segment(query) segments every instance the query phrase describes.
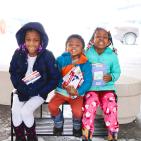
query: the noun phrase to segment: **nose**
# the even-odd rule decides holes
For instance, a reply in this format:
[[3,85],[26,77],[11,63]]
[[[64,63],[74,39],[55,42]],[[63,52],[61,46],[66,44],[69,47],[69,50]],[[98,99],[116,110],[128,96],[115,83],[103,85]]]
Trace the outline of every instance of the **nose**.
[[99,40],[103,40],[105,38],[101,36],[100,38],[99,36]]

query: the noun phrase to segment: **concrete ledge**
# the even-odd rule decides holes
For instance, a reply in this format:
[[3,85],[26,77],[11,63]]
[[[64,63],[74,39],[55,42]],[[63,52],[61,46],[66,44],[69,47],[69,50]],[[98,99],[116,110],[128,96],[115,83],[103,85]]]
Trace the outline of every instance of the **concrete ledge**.
[[13,86],[12,86],[9,74],[7,71],[0,71],[0,81],[1,79],[0,88],[0,98],[1,96],[0,100],[0,104],[6,105],[10,105],[11,95],[12,89],[13,91]]
[[129,96],[141,95],[141,80],[134,78],[126,76],[121,76],[117,82],[116,83],[116,87],[118,96],[125,97],[129,97],[127,96],[131,97]]
[[117,81],[116,86],[117,90],[119,111],[118,112],[119,123],[122,124],[131,122],[136,119],[137,115],[139,114],[140,110],[141,98],[140,100],[141,92],[141,80],[140,80],[130,77],[125,76],[121,76],[119,80]]
[[136,116],[139,114],[140,110],[140,95],[136,96],[126,97],[119,97],[118,104],[119,108],[118,111],[119,109],[118,113],[119,121],[120,124],[129,123],[136,119]]

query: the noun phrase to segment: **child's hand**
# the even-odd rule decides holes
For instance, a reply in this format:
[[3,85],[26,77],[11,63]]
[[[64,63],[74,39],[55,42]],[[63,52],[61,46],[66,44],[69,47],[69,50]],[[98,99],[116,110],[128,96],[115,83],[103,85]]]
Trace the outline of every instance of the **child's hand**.
[[74,87],[75,86],[68,86],[67,85],[66,90],[71,96],[76,96],[74,95],[78,96],[78,92],[77,91]]
[[106,82],[108,82],[112,80],[112,76],[110,74],[106,74],[103,76],[103,80]]

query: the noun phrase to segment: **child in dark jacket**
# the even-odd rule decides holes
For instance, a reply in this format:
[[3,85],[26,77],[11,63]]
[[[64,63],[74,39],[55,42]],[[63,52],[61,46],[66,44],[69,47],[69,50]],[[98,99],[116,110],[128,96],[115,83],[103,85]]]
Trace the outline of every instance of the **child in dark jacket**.
[[56,88],[60,75],[59,71],[57,67],[56,61],[53,55],[50,51],[46,49],[48,42],[48,37],[41,23],[35,22],[29,22],[19,29],[16,35],[17,42],[19,46],[19,48],[15,51],[11,61],[9,70],[12,83],[15,89],[13,93],[12,114],[12,121],[14,128],[14,129],[16,136],[16,141],[26,141],[25,134],[25,129],[26,131],[27,137],[27,141],[36,141],[38,140],[36,134],[35,128],[35,124],[33,112],[42,104],[43,104],[47,97],[48,93],[49,93],[54,89]]
[[[81,130],[82,107],[83,107],[83,95],[84,97],[86,91],[89,90],[90,87],[92,83],[92,77],[91,66],[87,59],[83,53],[85,44],[83,39],[80,35],[74,34],[70,36],[69,36],[66,42],[66,52],[64,53],[59,57],[57,59],[58,66],[61,72],[62,76],[60,80],[54,96],[51,100],[48,106],[50,112],[54,121],[54,130],[53,130],[55,135],[61,135],[63,130],[63,116],[61,111],[59,108],[59,106],[66,102],[70,104],[72,110],[73,120],[73,135],[79,137],[80,137],[82,133]],[[76,68],[81,71],[83,76],[83,80],[82,84],[78,87],[74,87],[74,83],[70,84],[64,83],[65,77],[67,80],[67,74],[73,69],[71,68]],[[74,78],[72,74],[73,79],[71,80],[78,80],[79,78],[80,77],[76,75]]]

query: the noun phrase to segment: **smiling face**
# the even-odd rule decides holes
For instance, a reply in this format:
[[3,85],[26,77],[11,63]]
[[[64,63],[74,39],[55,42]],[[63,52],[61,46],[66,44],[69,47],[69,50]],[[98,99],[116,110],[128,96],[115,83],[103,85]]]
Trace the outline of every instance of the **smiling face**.
[[104,51],[104,49],[110,44],[109,35],[108,37],[108,32],[106,30],[102,29],[97,29],[95,33],[93,38],[93,42],[95,49],[100,51]]
[[70,52],[71,56],[74,58],[79,58],[80,56],[83,52],[83,45],[80,39],[75,38],[71,38],[71,40],[70,38],[66,45],[66,51]]
[[39,47],[40,47],[40,41],[41,43],[40,35],[37,31],[33,30],[30,30],[26,32],[25,37],[25,45],[28,51],[29,55],[29,56],[33,57],[37,55]]

